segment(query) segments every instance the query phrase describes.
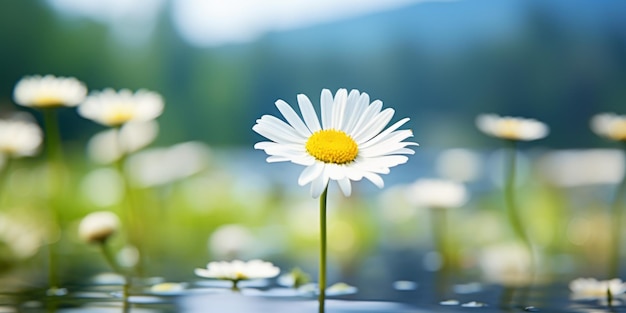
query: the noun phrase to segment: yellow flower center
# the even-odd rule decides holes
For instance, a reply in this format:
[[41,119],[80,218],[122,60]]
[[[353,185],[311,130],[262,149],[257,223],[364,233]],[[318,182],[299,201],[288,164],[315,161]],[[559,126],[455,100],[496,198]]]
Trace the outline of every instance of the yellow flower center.
[[316,159],[325,163],[344,164],[352,162],[357,157],[358,151],[358,145],[351,137],[344,132],[339,130],[330,129],[326,130],[321,130],[314,133],[310,136],[305,146],[307,152]]
[[626,120],[621,120],[614,122],[613,126],[609,132],[609,137],[613,139],[614,140],[621,140],[626,141]]
[[44,95],[34,99],[33,104],[33,106],[40,107],[58,107],[63,106],[64,100],[56,96]]
[[119,107],[109,113],[105,120],[106,124],[113,126],[118,126],[123,124],[131,120],[135,116],[135,112],[129,107]]
[[500,124],[499,135],[500,137],[510,139],[518,139],[520,135],[521,124],[523,124],[519,121],[515,120],[505,120]]
[[248,278],[246,274],[240,271],[236,271],[234,276],[235,278],[235,280],[244,280],[248,279]]

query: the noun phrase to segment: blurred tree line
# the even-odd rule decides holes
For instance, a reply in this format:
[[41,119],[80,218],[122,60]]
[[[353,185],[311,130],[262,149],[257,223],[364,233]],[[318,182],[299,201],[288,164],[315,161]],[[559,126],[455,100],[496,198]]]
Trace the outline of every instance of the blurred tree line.
[[[551,126],[551,135],[542,143],[552,147],[584,147],[605,145],[589,131],[589,117],[604,110],[626,114],[626,12],[626,6],[618,1],[585,1],[543,0],[521,1],[482,0],[416,4],[406,8],[327,24],[266,35],[251,43],[209,48],[195,47],[182,40],[171,20],[169,2],[161,13],[154,35],[143,45],[128,45],[114,39],[105,24],[83,17],[61,15],[44,1],[26,0],[22,1],[3,1],[0,6],[0,111],[16,110],[11,98],[13,85],[24,75],[47,74],[76,77],[86,83],[91,91],[106,88],[146,88],[160,92],[166,100],[166,110],[161,119],[160,142],[166,144],[186,140],[200,140],[219,146],[250,145],[261,138],[250,131],[255,119],[266,113],[277,114],[272,102],[281,98],[295,106],[296,93],[306,93],[316,104],[321,88],[358,88],[397,110],[396,119],[409,115],[416,140],[426,147],[473,146],[497,143],[479,134],[474,125],[475,115],[486,112],[537,118]],[[73,110],[63,110],[63,136],[78,143],[87,139],[100,127],[79,118]],[[498,20],[493,17],[512,9],[517,20]],[[487,34],[500,26],[506,31]],[[490,19],[495,22],[474,27]]]

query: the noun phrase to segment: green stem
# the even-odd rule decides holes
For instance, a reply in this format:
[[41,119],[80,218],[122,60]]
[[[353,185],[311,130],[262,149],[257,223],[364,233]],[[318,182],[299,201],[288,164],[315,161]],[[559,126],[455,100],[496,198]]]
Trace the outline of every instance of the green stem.
[[445,292],[447,288],[448,278],[453,267],[452,258],[450,253],[447,235],[447,212],[448,208],[431,208],[431,222],[432,232],[435,248],[441,258],[441,267],[437,272],[435,288],[439,297],[441,298],[445,296]]
[[447,239],[446,235],[447,229],[447,223],[446,212],[447,208],[431,208],[431,221],[433,234],[433,238],[435,246],[442,259],[442,269],[446,269],[450,264],[450,257],[448,251]]
[[519,240],[521,240],[528,250],[531,258],[531,263],[534,263],[534,261],[532,246],[530,240],[525,231],[516,206],[515,193],[516,169],[516,158],[517,152],[516,141],[510,139],[509,144],[510,142],[508,161],[504,166],[508,168],[505,172],[505,177],[504,196],[506,204],[508,218],[515,234]]
[[326,271],[326,262],[327,240],[326,207],[327,209],[327,198],[328,184],[321,195],[320,200],[320,258],[319,281],[319,295],[318,299],[319,303],[319,313],[325,312]]
[[5,189],[7,184],[7,180],[8,180],[11,173],[11,169],[13,162],[14,164],[12,157],[8,154],[5,161],[4,168],[0,169],[0,208],[4,207],[5,197],[6,199],[7,192]]
[[100,244],[99,245],[104,256],[106,261],[113,270],[115,272],[121,275],[125,276],[123,270],[119,267],[112,254],[107,244],[107,240],[100,242]]
[[[622,179],[615,192],[611,210],[612,214],[612,235],[609,264],[609,278],[615,278],[619,277],[620,253],[622,221],[623,218],[622,201],[626,193],[626,173]],[[626,143],[625,141],[623,150],[626,151]]]
[[231,290],[234,292],[239,292],[241,291],[238,285],[239,281],[240,280],[232,280],[232,285]]
[[[126,223],[128,231],[128,238],[131,244],[137,249],[139,257],[135,269],[137,275],[142,276],[143,274],[143,266],[144,254],[142,242],[142,233],[143,229],[141,224],[138,219],[137,208],[133,196],[133,191],[130,185],[130,181],[124,169],[124,165],[128,156],[123,150],[121,155],[115,163],[118,172],[122,178],[124,186],[124,196],[123,200],[125,203]],[[120,135],[120,128],[116,128],[118,139],[118,144],[121,148],[122,146]]]
[[[42,109],[44,120],[44,127],[46,136],[45,141],[45,146],[49,168],[49,204],[51,212],[52,228],[59,227],[60,232],[60,221],[58,205],[58,195],[62,182],[61,165],[62,161],[61,140],[56,113],[56,109]],[[54,241],[51,241],[48,246],[49,286],[50,289],[56,289],[58,286],[57,263],[56,256],[56,246]]]

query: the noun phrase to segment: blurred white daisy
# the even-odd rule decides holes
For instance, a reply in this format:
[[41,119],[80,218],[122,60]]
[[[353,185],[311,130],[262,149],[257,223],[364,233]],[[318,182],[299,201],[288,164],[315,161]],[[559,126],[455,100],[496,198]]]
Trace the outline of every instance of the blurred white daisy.
[[209,147],[205,144],[200,142],[191,141],[177,144],[170,147],[146,149],[130,156],[126,164],[126,168],[133,184],[143,187],[150,187],[164,185],[186,178],[198,173],[207,168],[210,155]]
[[82,219],[79,225],[79,237],[84,241],[88,243],[103,243],[118,230],[120,223],[118,217],[114,213],[107,211],[97,211],[89,214]]
[[479,259],[479,264],[486,281],[501,284],[507,286],[523,286],[531,283],[533,279],[532,270],[532,255],[526,247],[520,244],[514,243],[501,243],[486,247],[480,252]]
[[502,117],[494,114],[484,114],[478,116],[476,120],[476,124],[479,129],[486,134],[494,137],[511,140],[531,141],[543,138],[547,136],[549,132],[547,125],[534,119],[530,119],[506,116]]
[[37,124],[24,119],[15,118],[13,119],[0,119],[0,154],[12,157],[34,156],[38,151],[43,139],[43,135],[41,130]]
[[[0,213],[0,247],[2,247],[2,252],[0,255],[0,264],[10,265],[4,262],[22,260],[35,255],[44,241],[45,236],[45,232],[40,224],[32,219],[32,215],[16,213],[6,210]],[[0,267],[0,273],[4,270]]]
[[419,179],[407,187],[406,191],[409,202],[417,206],[432,208],[455,208],[464,205],[468,199],[468,192],[463,184],[448,180],[440,179]]
[[254,235],[249,228],[239,224],[224,224],[217,228],[211,235],[208,242],[208,247],[211,254],[217,258],[230,258],[237,257],[246,251],[251,250],[255,245]]
[[116,127],[132,121],[148,121],[156,119],[162,113],[164,105],[163,99],[158,93],[142,89],[133,92],[127,89],[116,91],[112,89],[106,89],[100,92],[92,92],[78,108],[78,113],[85,118],[89,119],[106,126]]
[[614,113],[602,113],[596,115],[592,117],[591,122],[591,127],[594,132],[598,135],[612,140],[619,141],[626,141],[626,115],[618,115]]
[[299,185],[311,184],[311,195],[315,198],[319,197],[328,184],[329,180],[336,180],[344,195],[349,196],[351,192],[351,181],[358,181],[365,177],[381,189],[384,183],[380,175],[389,173],[391,167],[405,163],[409,158],[404,154],[415,154],[408,146],[417,146],[417,143],[402,141],[413,136],[411,130],[396,130],[410,119],[405,118],[385,129],[393,116],[394,110],[390,108],[382,110],[382,103],[379,99],[371,102],[368,94],[353,90],[348,94],[347,89],[339,89],[334,97],[328,89],[323,89],[321,93],[321,123],[311,102],[307,96],[299,94],[297,98],[302,118],[283,100],[276,101],[276,105],[287,122],[266,114],[256,121],[253,130],[270,140],[255,144],[254,148],[264,150],[269,156],[266,162],[282,162],[286,161],[305,166],[298,180]]
[[123,156],[137,151],[145,147],[154,141],[157,136],[159,128],[156,121],[152,120],[143,122],[130,122],[123,125],[118,129],[107,129],[96,134],[87,142],[87,151],[90,158],[94,161],[101,164],[109,164],[114,162]]
[[200,277],[231,281],[235,283],[242,280],[261,279],[271,278],[276,276],[280,273],[280,269],[269,262],[256,259],[248,261],[235,260],[230,262],[223,261],[219,262],[212,262],[208,263],[207,268],[199,268],[195,269],[195,274]]
[[607,291],[610,290],[612,297],[626,292],[626,283],[622,282],[622,280],[617,278],[609,280],[598,280],[594,278],[577,278],[569,283],[570,292],[572,292],[571,297],[574,300],[583,300],[606,299],[608,295]]
[[65,106],[71,107],[79,104],[86,98],[87,90],[85,84],[73,77],[56,77],[52,75],[41,76],[40,75],[23,77],[15,86],[13,94],[14,101],[19,105],[28,107],[51,108]]

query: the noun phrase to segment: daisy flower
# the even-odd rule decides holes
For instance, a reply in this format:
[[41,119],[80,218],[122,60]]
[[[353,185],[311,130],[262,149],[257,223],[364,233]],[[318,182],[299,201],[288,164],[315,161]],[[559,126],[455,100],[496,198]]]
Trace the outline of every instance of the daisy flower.
[[0,119],[0,154],[13,157],[34,156],[38,151],[43,139],[43,135],[38,125],[25,120],[19,119]]
[[87,152],[90,158],[94,161],[101,164],[108,164],[116,161],[123,157],[140,150],[147,146],[155,140],[158,134],[159,126],[155,120],[143,122],[130,122],[123,125],[119,128],[107,129],[96,134],[87,142]]
[[106,211],[97,211],[89,214],[80,221],[79,228],[79,237],[87,243],[103,243],[119,229],[119,219],[114,213]]
[[56,77],[52,75],[41,76],[40,75],[23,77],[15,86],[13,95],[15,102],[19,105],[28,107],[51,108],[65,106],[72,107],[77,105],[85,99],[87,92],[85,84],[73,77]]
[[468,200],[468,193],[464,185],[451,180],[437,179],[419,179],[407,187],[407,194],[409,201],[416,205],[421,207],[438,208],[454,208],[463,206]]
[[95,92],[89,95],[86,99],[78,108],[78,113],[85,118],[89,119],[106,126],[117,127],[131,121],[148,121],[156,119],[162,113],[164,105],[163,99],[158,93],[142,89],[133,92],[127,89],[116,91],[112,89],[106,89],[100,92]]
[[619,141],[626,141],[626,115],[619,115],[612,113],[602,113],[594,116],[591,120],[591,127],[594,132],[598,135],[612,140]]
[[549,132],[548,127],[543,123],[534,119],[530,119],[506,116],[502,117],[494,114],[484,114],[478,116],[476,120],[477,127],[484,133],[493,137],[511,140],[531,141],[543,138],[547,136]]
[[270,140],[255,144],[254,148],[263,150],[269,155],[267,162],[281,162],[286,161],[305,166],[298,180],[300,186],[311,184],[311,194],[315,199],[320,196],[328,184],[329,180],[336,180],[344,195],[349,196],[351,192],[351,181],[358,181],[365,177],[381,189],[384,183],[380,175],[389,173],[391,167],[405,163],[409,158],[404,154],[415,154],[408,146],[417,146],[417,143],[402,141],[412,136],[411,130],[396,130],[410,119],[405,118],[385,129],[393,116],[394,110],[390,108],[382,110],[382,103],[379,99],[371,102],[368,94],[353,90],[348,93],[346,89],[339,89],[334,97],[328,89],[323,89],[321,93],[321,123],[311,102],[307,96],[299,94],[297,98],[302,118],[283,100],[276,101],[276,106],[287,122],[270,115],[265,115],[258,119],[253,127],[254,131]]
[[611,295],[615,296],[626,292],[626,283],[622,282],[622,280],[617,278],[609,280],[598,280],[594,278],[577,278],[569,283],[569,288],[572,293],[571,296],[573,300],[586,300],[603,299],[607,298],[607,291],[610,289]]
[[257,259],[248,261],[235,260],[231,262],[222,261],[220,262],[212,262],[208,263],[207,268],[199,268],[195,269],[195,274],[200,277],[224,280],[228,280],[233,282],[233,289],[237,291],[237,283],[242,280],[263,279],[271,278],[276,276],[280,273],[280,269],[271,263]]

